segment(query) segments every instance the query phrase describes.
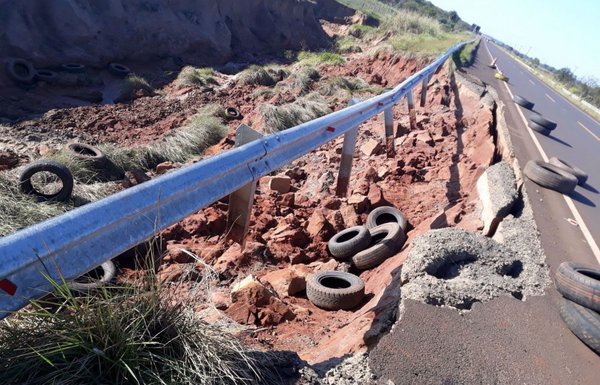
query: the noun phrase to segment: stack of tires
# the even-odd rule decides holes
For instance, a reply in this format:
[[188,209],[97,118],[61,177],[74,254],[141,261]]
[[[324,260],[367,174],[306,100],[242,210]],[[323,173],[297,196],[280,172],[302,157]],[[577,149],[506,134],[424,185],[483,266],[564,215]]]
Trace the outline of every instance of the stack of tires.
[[[355,268],[361,270],[369,269],[379,265],[386,259],[396,254],[403,246],[406,241],[406,231],[408,223],[404,215],[397,208],[385,206],[375,209],[368,216],[366,226],[356,226],[343,230],[330,239],[328,246],[330,252],[335,259],[341,261],[350,261]],[[363,280],[356,275],[347,272],[337,271],[328,271],[315,274],[308,278],[306,284],[307,297],[314,305],[327,310],[348,310],[357,307],[364,297],[365,286]]]
[[583,170],[564,161],[556,157],[549,158],[549,162],[545,162],[537,160],[530,160],[524,167],[523,172],[530,180],[543,187],[551,189],[564,194],[571,194],[577,185],[585,185],[588,175]]
[[568,327],[577,337],[598,354],[600,354],[600,269],[584,265],[571,262],[563,262],[559,267],[555,276],[555,281],[557,289],[563,296],[560,312],[562,318]]
[[551,131],[557,127],[557,123],[546,118],[537,112],[533,111],[534,103],[519,95],[514,95],[513,100],[516,104],[526,109],[531,111],[529,119],[528,126],[534,131],[546,136],[550,135]]

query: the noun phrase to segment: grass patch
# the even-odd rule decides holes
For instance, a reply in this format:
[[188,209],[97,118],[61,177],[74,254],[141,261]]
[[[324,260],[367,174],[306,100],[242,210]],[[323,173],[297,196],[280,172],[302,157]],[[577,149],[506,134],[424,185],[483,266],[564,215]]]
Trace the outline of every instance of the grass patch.
[[309,93],[313,88],[314,84],[319,81],[321,76],[318,70],[312,67],[308,67],[301,64],[296,70],[292,76],[292,82],[287,86],[293,89],[299,89],[302,95]]
[[357,39],[351,36],[343,36],[345,37],[340,37],[336,39],[335,43],[336,51],[342,54],[363,52],[359,44]]
[[351,96],[355,93],[380,93],[382,89],[381,87],[375,87],[371,86],[365,81],[359,78],[352,78],[339,76],[330,79],[318,90],[322,95],[329,96],[337,95],[341,90]]
[[453,60],[457,68],[468,66],[472,64],[475,58],[475,55],[479,46],[480,41],[479,39],[475,41],[467,44],[453,54]]
[[389,41],[394,50],[408,53],[412,53],[426,55],[434,55],[441,54],[454,45],[466,39],[463,35],[456,35],[449,34],[439,37],[435,37],[428,35],[404,35],[391,38]]
[[234,337],[218,326],[209,325],[198,318],[193,309],[177,296],[170,286],[161,286],[154,279],[147,279],[146,284],[131,288],[106,288],[92,294],[74,295],[64,283],[52,282],[55,298],[52,302],[34,301],[31,311],[22,311],[14,317],[0,322],[0,379],[4,383],[17,384],[116,384],[205,384],[209,385],[260,384],[278,384],[272,372],[266,370],[258,354],[247,349]]
[[382,24],[381,29],[395,32],[401,34],[427,35],[433,37],[440,37],[445,34],[440,23],[435,20],[410,11],[403,11],[397,13],[397,14]]
[[260,107],[260,112],[265,123],[264,132],[274,132],[284,130],[314,119],[327,114],[331,112],[330,108],[324,100],[318,95],[312,94],[304,97],[300,98],[293,102],[279,106],[265,104]]
[[345,60],[340,54],[328,51],[315,53],[313,52],[303,51],[298,54],[298,59],[300,63],[309,66],[316,66],[325,64],[336,65],[341,65],[345,63]]
[[118,96],[115,101],[119,102],[123,102],[130,101],[140,96],[148,96],[154,94],[154,90],[147,80],[135,74],[131,74],[126,77],[122,85]]
[[252,65],[240,73],[238,78],[241,83],[245,85],[251,85],[274,86],[276,83],[276,81],[270,73],[264,68],[256,65]]
[[68,168],[76,181],[80,183],[88,184],[97,179],[98,173],[93,160],[75,156],[72,152],[66,149],[61,149],[56,152],[52,153],[48,158],[64,165]]
[[212,84],[218,84],[214,78],[214,72],[212,68],[196,68],[192,66],[185,66],[181,71],[176,79],[176,83],[178,87],[192,86],[206,86]]

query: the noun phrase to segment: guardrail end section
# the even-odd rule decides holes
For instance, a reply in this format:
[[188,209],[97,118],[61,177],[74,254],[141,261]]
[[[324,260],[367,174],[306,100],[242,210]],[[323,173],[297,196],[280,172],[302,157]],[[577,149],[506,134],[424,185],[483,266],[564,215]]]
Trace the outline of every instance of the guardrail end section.
[[[254,201],[254,197],[257,183],[257,180],[254,180],[229,195],[229,205],[227,221],[227,225],[228,233],[227,238],[239,243],[243,250],[245,243],[245,239],[249,226],[252,206]],[[242,145],[256,140],[264,136],[263,135],[247,125],[240,125],[236,131],[236,139],[235,146],[238,147]]]

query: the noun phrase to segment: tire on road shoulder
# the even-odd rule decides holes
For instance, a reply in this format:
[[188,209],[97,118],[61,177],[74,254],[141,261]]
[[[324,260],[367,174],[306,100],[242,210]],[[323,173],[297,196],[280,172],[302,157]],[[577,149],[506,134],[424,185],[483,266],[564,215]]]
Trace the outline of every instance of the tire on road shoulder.
[[365,287],[363,280],[359,277],[349,273],[338,271],[329,271],[327,272],[321,272],[308,277],[306,284],[306,288],[307,296],[311,303],[321,308],[329,310],[337,310],[342,309],[347,310],[355,307],[363,300]]
[[578,180],[578,185],[584,185],[588,178],[588,174],[579,168],[568,163],[556,157],[549,158],[549,163],[566,171],[570,173],[575,176]]
[[388,206],[383,206],[373,210],[369,214],[366,222],[366,226],[370,229],[376,227],[385,223],[393,222],[398,223],[402,230],[402,231],[406,232],[408,227],[408,223],[406,218],[402,212],[394,207]]
[[573,334],[575,334],[580,340],[597,353],[600,354],[600,314],[592,310],[586,308],[576,303],[565,298],[563,298],[560,310],[561,317]]
[[78,63],[67,63],[62,65],[61,64],[61,69],[66,72],[73,73],[83,73],[85,70],[85,65]]
[[118,63],[110,63],[108,66],[108,71],[112,74],[118,77],[125,77],[131,73],[131,70],[126,66],[122,64]]
[[371,243],[371,236],[369,230],[364,226],[354,226],[340,232],[333,236],[328,242],[328,247],[330,252],[334,257],[336,259],[341,260],[345,260],[360,251],[365,249]]
[[600,269],[585,265],[572,262],[564,262],[559,265],[555,275],[555,281],[557,289],[564,297],[582,306],[595,311],[600,312]]
[[568,194],[572,192],[577,184],[577,178],[571,174],[555,166],[545,162],[534,160],[529,160],[522,171],[528,178],[540,186],[560,192],[564,194]]
[[[107,284],[111,282],[114,278],[116,274],[116,268],[113,262],[110,260],[99,265],[103,271],[102,276],[98,279],[86,279],[85,282],[75,280],[70,282],[67,284],[70,289],[74,291],[81,292],[86,292],[90,290],[98,289]],[[84,278],[83,277],[77,278],[81,280]]]
[[33,84],[36,72],[32,64],[24,59],[13,59],[8,61],[6,69],[8,74],[15,82],[25,84]]
[[529,110],[530,110],[534,107],[534,103],[518,95],[514,95],[513,100],[515,103]]
[[557,123],[552,121],[545,118],[541,115],[536,113],[534,113],[530,116],[530,120],[550,130],[552,130],[556,128],[557,127]]
[[549,136],[551,132],[551,130],[547,128],[542,126],[537,123],[530,120],[528,124],[531,129],[537,132],[546,136]]
[[98,167],[106,165],[107,159],[104,153],[99,149],[97,147],[78,142],[74,142],[66,145],[66,149],[74,156],[78,158],[91,161]]
[[[57,162],[46,160],[34,162],[24,168],[19,178],[19,183],[20,189],[23,193],[37,196],[42,201],[65,201],[70,198],[73,190],[73,176],[66,166]],[[53,194],[46,194],[38,191],[33,185],[31,180],[32,176],[40,172],[48,172],[56,175],[61,180],[62,184],[61,190]]]
[[352,263],[357,269],[364,270],[372,268],[377,266],[400,250],[406,241],[407,237],[401,227],[396,222],[389,222],[370,229],[371,241],[369,247],[355,254],[352,258]]

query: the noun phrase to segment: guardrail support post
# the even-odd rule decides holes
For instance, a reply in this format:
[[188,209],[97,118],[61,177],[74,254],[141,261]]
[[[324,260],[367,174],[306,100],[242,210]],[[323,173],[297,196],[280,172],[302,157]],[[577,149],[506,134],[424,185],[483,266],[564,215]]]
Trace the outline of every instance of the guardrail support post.
[[385,127],[386,147],[387,158],[393,158],[395,155],[394,141],[393,120],[393,112],[392,107],[390,107],[384,111],[384,123]]
[[[355,150],[358,132],[358,126],[350,130],[344,135],[344,139],[340,164],[340,170],[339,170],[336,188],[336,195],[339,197],[346,197],[348,190],[352,167],[353,158]],[[353,98],[348,103],[348,107],[363,101],[359,98]]]
[[408,109],[409,113],[410,127],[411,130],[416,130],[416,113],[414,103],[413,95],[413,91],[411,90],[406,94],[407,98]]
[[420,100],[420,107],[425,107],[426,101],[427,87],[429,79],[429,77],[428,76],[423,79],[421,91]]
[[[229,199],[229,205],[227,221],[227,225],[228,233],[227,238],[239,243],[243,249],[245,245],[245,239],[249,226],[254,197],[258,180],[254,180],[240,188],[240,189],[230,194]],[[245,125],[240,125],[236,131],[236,135],[235,148],[260,138],[264,135]]]

